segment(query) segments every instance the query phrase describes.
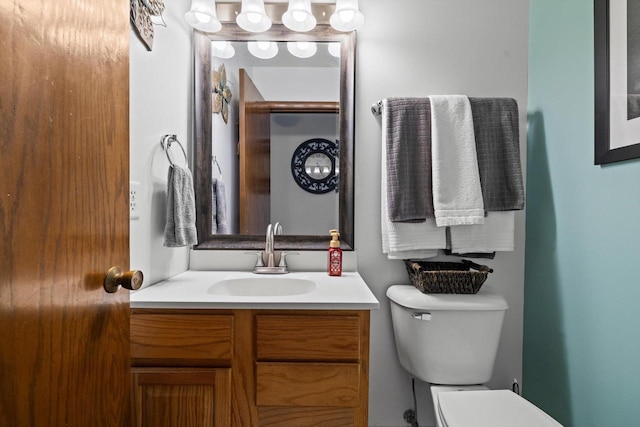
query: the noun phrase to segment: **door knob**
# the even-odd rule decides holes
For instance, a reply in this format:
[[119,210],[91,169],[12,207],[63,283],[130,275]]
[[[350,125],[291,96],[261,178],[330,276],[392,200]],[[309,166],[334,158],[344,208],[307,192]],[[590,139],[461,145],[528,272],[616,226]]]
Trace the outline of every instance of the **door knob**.
[[118,267],[112,267],[107,273],[103,285],[106,292],[111,293],[115,293],[121,286],[130,290],[136,290],[140,288],[143,282],[143,275],[141,271],[136,270],[124,272]]

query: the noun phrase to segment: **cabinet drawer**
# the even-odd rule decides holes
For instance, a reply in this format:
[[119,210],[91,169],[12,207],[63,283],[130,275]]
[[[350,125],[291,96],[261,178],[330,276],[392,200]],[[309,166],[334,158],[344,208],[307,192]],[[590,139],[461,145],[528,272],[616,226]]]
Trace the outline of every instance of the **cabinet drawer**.
[[134,364],[145,364],[152,363],[158,365],[179,361],[206,364],[225,362],[230,363],[233,356],[233,315],[181,314],[151,314],[133,313],[131,317],[130,325],[131,341],[131,354]]
[[357,407],[359,403],[360,365],[356,363],[256,363],[256,378],[257,406],[338,407]]
[[316,427],[320,426],[343,427],[352,427],[357,425],[357,408],[314,407],[258,407],[258,418],[260,427]]
[[262,314],[256,316],[257,342],[257,360],[287,361],[300,360],[329,361],[358,361],[360,357],[360,320],[358,316],[302,315],[276,315]]

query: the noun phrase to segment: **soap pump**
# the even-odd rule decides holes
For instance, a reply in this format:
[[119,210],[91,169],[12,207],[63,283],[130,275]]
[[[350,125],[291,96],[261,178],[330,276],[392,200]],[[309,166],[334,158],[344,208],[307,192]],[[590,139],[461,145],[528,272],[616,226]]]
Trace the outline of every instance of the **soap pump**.
[[341,276],[342,272],[342,249],[340,248],[339,233],[337,230],[333,229],[329,231],[332,238],[329,245],[328,262],[328,272],[329,276]]

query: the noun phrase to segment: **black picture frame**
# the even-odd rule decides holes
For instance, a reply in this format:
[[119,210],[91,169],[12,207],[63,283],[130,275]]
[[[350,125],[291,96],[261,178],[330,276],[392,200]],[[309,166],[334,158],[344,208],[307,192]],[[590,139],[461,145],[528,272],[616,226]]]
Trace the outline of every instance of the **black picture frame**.
[[611,97],[610,86],[611,82],[610,59],[610,29],[617,27],[610,22],[610,13],[609,0],[594,0],[594,59],[595,83],[594,87],[595,93],[595,164],[600,165],[632,159],[640,158],[640,134],[637,143],[617,148],[612,148],[611,139],[611,128],[612,124],[610,120],[611,104]]

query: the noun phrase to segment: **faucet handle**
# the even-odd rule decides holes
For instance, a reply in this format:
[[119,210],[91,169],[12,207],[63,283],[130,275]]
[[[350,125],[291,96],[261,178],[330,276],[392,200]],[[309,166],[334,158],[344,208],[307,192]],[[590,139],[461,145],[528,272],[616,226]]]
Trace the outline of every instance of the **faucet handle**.
[[259,251],[257,252],[245,252],[246,255],[257,255],[257,259],[256,262],[255,267],[262,267],[264,266],[263,257],[263,253]]
[[282,267],[286,268],[287,266],[285,257],[288,255],[299,255],[299,252],[293,252],[283,251],[280,253],[280,257],[278,267]]

